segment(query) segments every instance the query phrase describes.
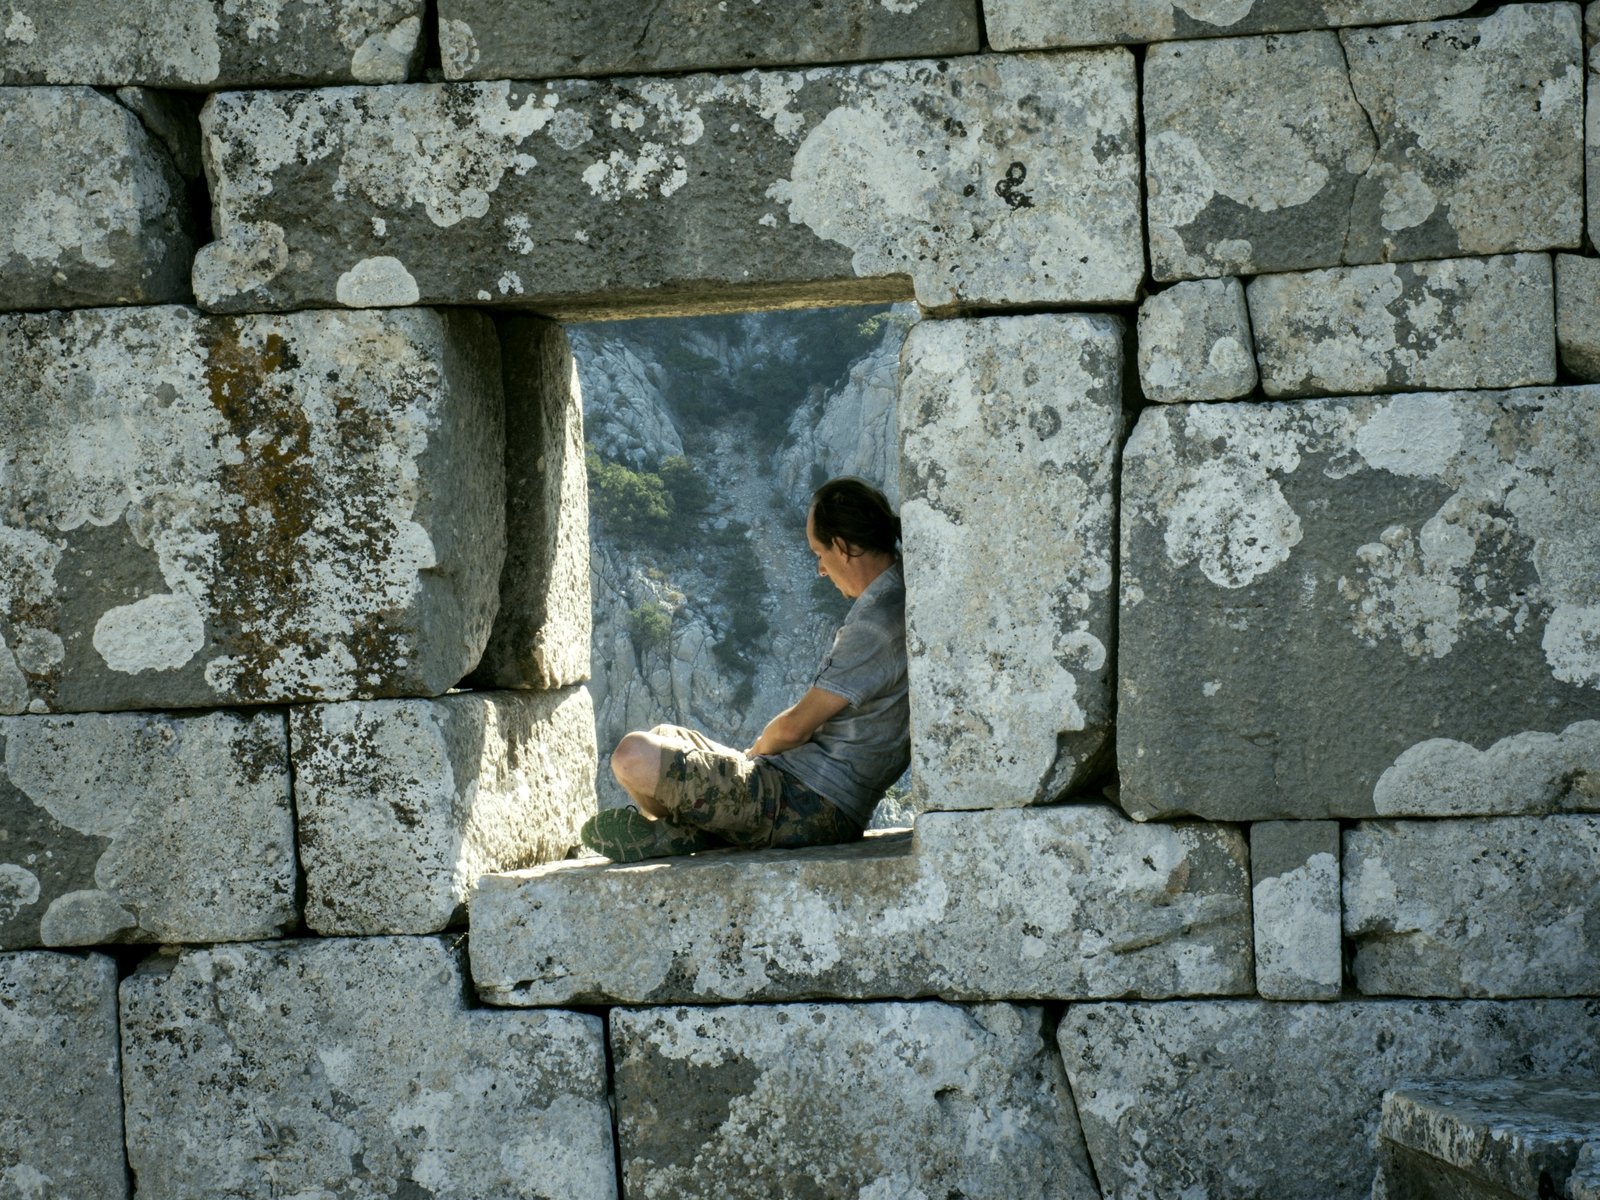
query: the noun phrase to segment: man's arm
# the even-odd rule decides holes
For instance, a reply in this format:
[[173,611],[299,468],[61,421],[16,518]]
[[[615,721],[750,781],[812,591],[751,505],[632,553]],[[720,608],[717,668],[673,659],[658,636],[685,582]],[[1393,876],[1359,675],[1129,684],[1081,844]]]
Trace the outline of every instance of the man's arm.
[[750,754],[775,754],[798,746],[809,740],[818,728],[846,707],[849,702],[846,698],[813,686],[796,704],[780,713],[770,721],[755,742],[746,752]]

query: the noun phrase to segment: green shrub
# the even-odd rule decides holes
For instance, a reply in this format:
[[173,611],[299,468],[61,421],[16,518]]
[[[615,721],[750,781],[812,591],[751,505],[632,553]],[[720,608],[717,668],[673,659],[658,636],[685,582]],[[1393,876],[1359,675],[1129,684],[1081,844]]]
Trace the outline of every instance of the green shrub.
[[671,618],[669,611],[659,604],[649,603],[634,607],[628,614],[628,627],[634,643],[641,652],[664,652],[670,644]]

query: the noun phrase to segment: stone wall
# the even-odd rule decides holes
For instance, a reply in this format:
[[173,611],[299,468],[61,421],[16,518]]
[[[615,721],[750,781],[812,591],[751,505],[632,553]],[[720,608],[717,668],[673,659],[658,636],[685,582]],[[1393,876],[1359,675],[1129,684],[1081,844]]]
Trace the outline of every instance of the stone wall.
[[[1600,400],[1600,266],[1585,179],[1600,138],[1583,102],[1600,14],[1569,3],[938,0],[666,4],[615,15],[561,0],[144,2],[114,22],[79,0],[13,0],[0,22],[0,544],[0,1197],[1152,1196],[1358,1198],[1373,1186],[1384,1092],[1454,1080],[1600,1076]],[[917,827],[850,846],[620,866],[561,859],[595,798],[582,413],[562,320],[893,299],[922,306],[902,361],[900,412]]]

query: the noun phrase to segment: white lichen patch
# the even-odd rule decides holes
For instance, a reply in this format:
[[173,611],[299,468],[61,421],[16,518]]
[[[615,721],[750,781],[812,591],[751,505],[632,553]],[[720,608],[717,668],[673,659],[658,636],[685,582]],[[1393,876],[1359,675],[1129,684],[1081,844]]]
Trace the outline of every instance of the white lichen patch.
[[6,924],[24,909],[37,903],[40,896],[40,884],[36,875],[25,867],[14,863],[0,863],[0,926]]
[[474,69],[481,59],[481,50],[474,30],[468,22],[458,19],[441,17],[439,24],[439,35],[442,67],[448,79],[462,79]]
[[357,308],[413,305],[418,302],[420,295],[417,283],[400,260],[392,256],[377,256],[364,259],[338,278],[335,297],[341,305]]
[[408,15],[388,29],[375,31],[368,35],[354,51],[350,64],[350,75],[359,82],[373,84],[403,82],[407,76],[409,65],[416,53],[422,25],[421,18]]
[[1529,814],[1600,807],[1600,721],[1583,721],[1569,725],[1559,733],[1531,731],[1508,736],[1482,750],[1455,739],[1433,737],[1405,750],[1377,781],[1373,794],[1374,811],[1381,816],[1485,816]]
[[1342,964],[1340,877],[1338,858],[1326,852],[1312,855],[1303,865],[1281,874],[1257,881],[1252,887],[1257,981],[1261,995],[1277,998],[1337,997],[1341,982]]
[[127,674],[175,669],[189,663],[205,644],[204,618],[193,600],[185,595],[151,595],[132,604],[119,606],[105,612],[96,623],[93,636],[94,648],[110,669]]
[[273,222],[241,222],[233,225],[212,242],[198,249],[193,268],[193,280],[197,296],[213,302],[227,299],[269,284],[288,264],[288,249],[284,230]]

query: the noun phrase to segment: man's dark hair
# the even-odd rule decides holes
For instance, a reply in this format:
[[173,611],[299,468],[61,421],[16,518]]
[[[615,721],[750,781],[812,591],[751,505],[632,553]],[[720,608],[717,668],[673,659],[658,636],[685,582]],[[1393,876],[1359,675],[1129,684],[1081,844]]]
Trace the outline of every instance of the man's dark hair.
[[812,493],[810,508],[813,531],[817,539],[825,545],[832,545],[835,538],[842,539],[853,557],[861,553],[874,552],[897,556],[902,526],[884,493],[862,479],[847,476],[830,479]]

